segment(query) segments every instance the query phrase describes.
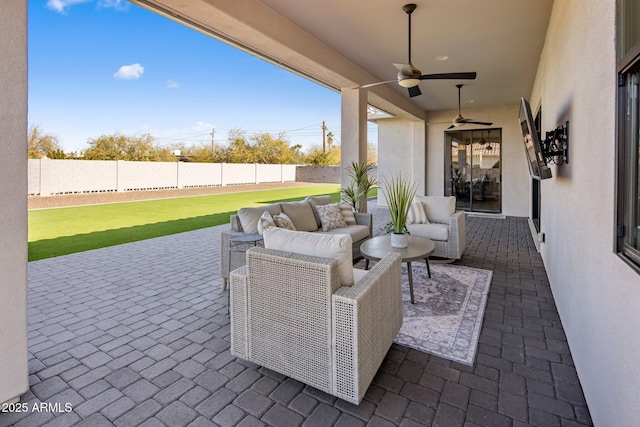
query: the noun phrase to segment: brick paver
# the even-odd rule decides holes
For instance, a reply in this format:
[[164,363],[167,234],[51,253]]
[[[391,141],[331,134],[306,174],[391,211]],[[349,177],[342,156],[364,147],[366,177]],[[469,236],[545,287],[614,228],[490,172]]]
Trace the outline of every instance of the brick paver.
[[[60,405],[43,412],[0,413],[0,425],[70,425],[163,426],[268,425],[403,426],[590,426],[591,421],[540,256],[533,245],[525,218],[467,218],[468,248],[459,264],[494,270],[475,366],[468,367],[394,344],[361,405],[352,405],[289,378],[230,356],[227,299],[219,278],[220,233],[227,225],[29,263],[29,344],[31,389],[22,398],[29,408],[41,402]],[[376,234],[386,219],[384,210],[374,210]]]

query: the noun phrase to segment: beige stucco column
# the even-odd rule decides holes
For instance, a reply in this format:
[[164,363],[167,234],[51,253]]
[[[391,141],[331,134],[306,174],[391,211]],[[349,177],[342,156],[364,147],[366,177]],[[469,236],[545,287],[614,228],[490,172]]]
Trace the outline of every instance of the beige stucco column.
[[3,2],[0,17],[0,90],[0,145],[2,152],[0,159],[0,206],[0,269],[2,273],[0,277],[0,403],[15,400],[28,389],[27,321],[27,0]]
[[341,163],[342,167],[341,176],[341,187],[346,187],[350,184],[351,180],[347,174],[347,168],[352,162],[363,163],[367,160],[367,89],[342,89],[341,116]]
[[[389,179],[400,173],[409,178],[416,183],[417,190],[416,194],[426,195],[426,140],[425,123],[422,119],[414,121],[402,118],[394,118],[390,119],[383,119],[378,121],[378,180],[382,187],[384,179]],[[378,192],[378,206],[386,206],[383,194]]]

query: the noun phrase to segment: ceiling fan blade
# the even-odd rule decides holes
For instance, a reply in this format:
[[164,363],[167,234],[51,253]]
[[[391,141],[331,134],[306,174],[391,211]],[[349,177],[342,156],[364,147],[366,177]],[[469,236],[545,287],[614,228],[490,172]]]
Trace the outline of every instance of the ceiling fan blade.
[[420,90],[419,86],[413,86],[415,87],[411,87],[407,88],[409,93],[409,96],[412,97],[418,96],[422,94],[421,90]]
[[384,84],[392,83],[396,83],[398,81],[396,80],[387,80],[389,81],[384,81],[373,83],[355,87],[356,88],[361,88],[359,89],[366,88],[367,88]]
[[465,119],[464,123],[467,124],[475,124],[489,126],[493,125],[493,123],[489,122],[483,122],[475,121],[472,119]]
[[446,129],[449,130],[455,128],[455,125],[451,124],[453,125],[451,125]]
[[446,73],[428,74],[422,75],[418,78],[421,80],[431,80],[442,79],[465,80],[471,80],[476,79],[477,72],[458,72],[454,73]]

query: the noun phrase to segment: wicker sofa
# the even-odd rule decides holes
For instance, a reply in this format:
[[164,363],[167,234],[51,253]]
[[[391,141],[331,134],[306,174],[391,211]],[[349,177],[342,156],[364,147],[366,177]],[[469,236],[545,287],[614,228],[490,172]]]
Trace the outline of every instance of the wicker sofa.
[[[353,269],[354,285],[344,287],[338,260],[259,247],[247,250],[247,265],[235,270],[230,274],[231,353],[240,358],[263,366],[354,404],[359,404],[371,383],[402,324],[403,318],[400,255],[391,252],[368,271]],[[265,246],[268,244],[265,231]]]
[[456,201],[455,197],[419,196],[415,196],[414,203],[419,203],[418,207],[424,209],[425,218],[420,219],[416,215],[413,222],[407,224],[407,228],[412,235],[424,237],[428,238],[434,242],[436,246],[433,256],[451,259],[460,259],[466,247],[465,212],[461,210],[456,211],[455,208]]
[[287,214],[293,222],[297,230],[321,233],[336,234],[349,234],[352,238],[352,251],[353,259],[360,257],[360,245],[366,240],[372,237],[372,213],[355,213],[355,223],[344,228],[334,229],[324,232],[321,227],[321,222],[314,207],[332,203],[331,196],[309,196],[302,201],[277,203],[258,207],[249,207],[240,209],[237,213],[230,216],[231,229],[221,232],[220,274],[223,279],[223,289],[226,289],[230,268],[230,241],[232,237],[244,234],[254,234],[259,232],[257,224],[261,214],[267,211],[272,215],[283,213]]

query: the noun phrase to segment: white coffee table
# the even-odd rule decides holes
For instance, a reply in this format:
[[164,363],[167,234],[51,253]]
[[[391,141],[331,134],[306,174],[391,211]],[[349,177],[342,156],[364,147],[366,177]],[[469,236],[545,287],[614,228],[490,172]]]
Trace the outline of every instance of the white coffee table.
[[369,269],[369,261],[379,261],[390,252],[395,252],[400,254],[403,262],[407,263],[411,302],[413,305],[414,301],[413,281],[411,262],[419,260],[425,260],[429,277],[431,277],[429,262],[429,256],[433,254],[435,250],[435,245],[430,239],[412,235],[408,236],[408,244],[407,248],[396,248],[391,246],[390,235],[377,236],[367,240],[361,245],[360,250],[362,255],[365,259],[365,269]]

